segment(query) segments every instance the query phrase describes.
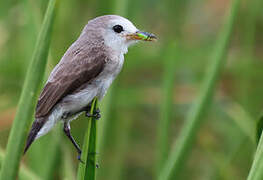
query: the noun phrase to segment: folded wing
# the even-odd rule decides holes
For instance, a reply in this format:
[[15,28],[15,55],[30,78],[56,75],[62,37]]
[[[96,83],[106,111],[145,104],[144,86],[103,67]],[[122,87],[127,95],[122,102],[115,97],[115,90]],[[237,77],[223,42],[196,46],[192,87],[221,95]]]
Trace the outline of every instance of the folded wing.
[[95,48],[88,53],[78,50],[74,53],[66,53],[61,61],[52,72],[48,81],[43,89],[41,93],[37,104],[35,117],[37,118],[45,116],[49,114],[54,106],[65,96],[72,93],[82,85],[82,84],[91,80],[98,76],[103,69],[107,58],[104,52],[99,50]]

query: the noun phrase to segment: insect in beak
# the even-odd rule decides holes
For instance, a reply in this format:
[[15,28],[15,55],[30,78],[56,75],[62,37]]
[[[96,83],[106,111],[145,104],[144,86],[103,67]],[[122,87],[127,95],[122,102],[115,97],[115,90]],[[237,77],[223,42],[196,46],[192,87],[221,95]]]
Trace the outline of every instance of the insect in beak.
[[127,39],[132,40],[136,40],[151,41],[156,41],[157,39],[157,37],[153,34],[147,32],[139,31],[135,32],[137,33],[129,34],[127,35]]

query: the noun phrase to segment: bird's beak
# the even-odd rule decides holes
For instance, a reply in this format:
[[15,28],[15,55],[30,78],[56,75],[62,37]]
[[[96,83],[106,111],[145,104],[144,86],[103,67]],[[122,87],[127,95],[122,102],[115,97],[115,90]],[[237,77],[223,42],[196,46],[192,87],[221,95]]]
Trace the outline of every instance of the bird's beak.
[[137,31],[136,33],[128,34],[127,37],[128,40],[136,40],[151,41],[156,41],[157,39],[157,37],[153,34],[147,32]]

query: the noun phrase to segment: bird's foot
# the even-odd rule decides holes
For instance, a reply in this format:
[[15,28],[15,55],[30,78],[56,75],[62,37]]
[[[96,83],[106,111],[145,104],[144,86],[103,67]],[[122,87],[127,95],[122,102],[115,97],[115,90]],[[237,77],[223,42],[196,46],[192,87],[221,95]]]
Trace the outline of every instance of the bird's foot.
[[85,164],[84,161],[81,160],[81,153],[79,153],[77,157],[77,158],[81,163]]
[[61,117],[61,118],[65,120],[71,116],[71,113],[69,112],[64,112]]
[[94,112],[93,116],[92,114],[91,116],[90,112],[86,112],[86,116],[88,117],[92,117],[96,119],[97,120],[101,118],[100,110],[98,107]]

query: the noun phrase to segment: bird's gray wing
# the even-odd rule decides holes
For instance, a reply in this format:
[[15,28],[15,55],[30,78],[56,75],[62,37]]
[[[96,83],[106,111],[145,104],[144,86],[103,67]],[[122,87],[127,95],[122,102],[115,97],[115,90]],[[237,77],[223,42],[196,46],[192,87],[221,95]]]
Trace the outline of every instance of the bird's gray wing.
[[107,57],[104,52],[100,52],[100,49],[93,49],[89,53],[79,50],[73,52],[69,52],[65,54],[61,61],[52,72],[48,81],[42,91],[38,100],[35,117],[37,118],[45,116],[49,114],[52,109],[61,99],[67,95],[72,93],[84,83],[89,81],[96,77],[103,69],[106,61]]

